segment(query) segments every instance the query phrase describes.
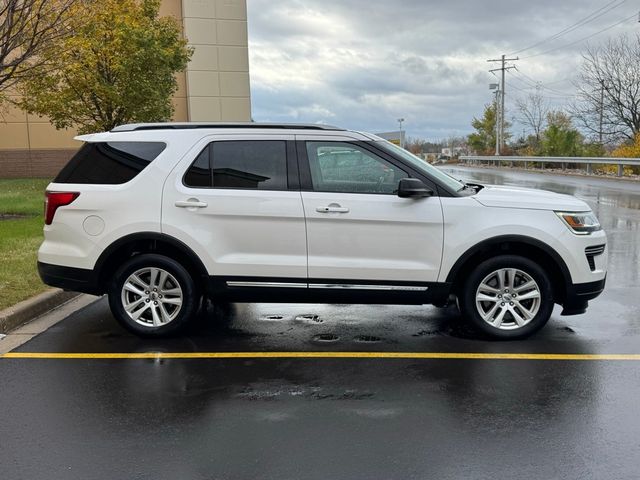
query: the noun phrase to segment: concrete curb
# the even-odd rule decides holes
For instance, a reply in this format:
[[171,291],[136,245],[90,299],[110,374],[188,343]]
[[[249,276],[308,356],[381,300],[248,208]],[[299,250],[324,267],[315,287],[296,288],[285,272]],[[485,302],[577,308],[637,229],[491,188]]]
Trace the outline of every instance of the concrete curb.
[[52,289],[21,302],[0,312],[0,334],[6,334],[10,331],[48,312],[73,299],[82,294],[75,292],[69,292],[58,289]]

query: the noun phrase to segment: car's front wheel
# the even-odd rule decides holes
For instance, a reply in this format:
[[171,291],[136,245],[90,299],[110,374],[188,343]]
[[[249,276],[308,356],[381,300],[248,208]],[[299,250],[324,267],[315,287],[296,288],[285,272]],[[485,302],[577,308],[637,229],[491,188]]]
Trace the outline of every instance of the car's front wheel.
[[470,273],[459,296],[462,313],[470,323],[483,332],[495,338],[504,339],[515,339],[527,337],[541,328],[547,323],[552,312],[554,303],[552,286],[548,276],[540,266],[527,258],[514,255],[501,255],[482,262]]
[[141,336],[164,336],[178,332],[196,313],[200,298],[197,286],[188,271],[178,262],[165,256],[154,254],[143,254],[131,258],[117,271],[110,283],[108,291],[110,308],[114,316],[125,328]]

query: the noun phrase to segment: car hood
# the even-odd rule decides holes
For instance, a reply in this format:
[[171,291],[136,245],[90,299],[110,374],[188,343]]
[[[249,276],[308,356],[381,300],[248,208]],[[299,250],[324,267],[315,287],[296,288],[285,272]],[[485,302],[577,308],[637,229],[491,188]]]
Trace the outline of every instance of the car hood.
[[560,194],[543,190],[526,188],[505,186],[485,185],[478,193],[472,196],[484,206],[493,207],[544,210],[573,211],[589,211],[590,207],[585,202],[570,195]]

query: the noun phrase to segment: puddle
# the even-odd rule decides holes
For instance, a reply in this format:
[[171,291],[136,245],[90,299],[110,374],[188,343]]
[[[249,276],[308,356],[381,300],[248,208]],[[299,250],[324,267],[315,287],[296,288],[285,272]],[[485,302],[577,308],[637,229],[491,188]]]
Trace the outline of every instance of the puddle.
[[428,336],[433,336],[438,335],[441,333],[437,330],[421,330],[411,336],[415,337]]
[[479,340],[483,338],[481,333],[477,331],[471,326],[464,322],[452,322],[444,328],[440,333],[451,337],[460,339]]
[[278,320],[282,320],[284,317],[281,315],[273,314],[275,315],[265,315],[260,318],[263,320],[274,321]]
[[328,333],[324,334],[320,334],[313,337],[312,341],[318,343],[331,343],[335,342],[339,340],[339,336],[334,334]]
[[565,327],[558,327],[557,330],[569,333],[576,333],[574,329],[568,326],[563,326]]
[[310,314],[306,314],[304,315],[300,315],[295,318],[296,321],[300,321],[312,323],[323,323],[323,320],[317,315]]
[[354,338],[355,343],[356,342],[363,343],[378,343],[382,341],[383,340],[379,337],[370,335],[359,335]]

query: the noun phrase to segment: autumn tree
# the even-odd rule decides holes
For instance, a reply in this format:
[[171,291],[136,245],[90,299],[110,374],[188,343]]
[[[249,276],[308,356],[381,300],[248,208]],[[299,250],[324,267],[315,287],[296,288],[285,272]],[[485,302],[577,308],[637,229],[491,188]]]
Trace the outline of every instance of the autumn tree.
[[43,54],[49,66],[41,75],[28,79],[22,84],[23,106],[28,112],[48,116],[56,128],[77,127],[81,133],[109,130],[122,123],[161,121],[170,119],[173,111],[171,97],[177,88],[175,73],[185,69],[192,52],[182,37],[179,24],[173,17],[158,17],[160,0],[78,0],[72,8],[73,21],[69,28],[71,33],[61,41],[52,43]]
[[[474,117],[471,124],[476,131],[468,136],[468,146],[480,155],[487,155],[495,153],[496,137],[496,109],[495,104],[484,105],[485,107],[482,118],[479,119]],[[510,123],[505,121],[504,141],[508,140],[511,136],[508,130],[510,127]]]
[[616,142],[622,139],[632,140],[640,131],[640,34],[633,37],[623,36],[596,47],[589,47],[583,55],[583,62],[576,85],[578,92],[578,99],[572,109],[575,117],[585,129],[596,137],[602,137],[604,142]]
[[614,157],[619,157],[640,158],[640,133],[637,133],[632,143],[631,141],[630,141],[623,144],[614,150],[611,155]]
[[412,153],[416,155],[423,153],[424,149],[427,144],[426,140],[418,138],[411,137],[407,137],[405,141],[405,149]]
[[547,128],[542,132],[541,141],[541,155],[546,156],[558,157],[565,156],[582,156],[584,148],[584,139],[580,132],[574,126],[570,116],[563,112],[559,111],[552,111],[547,114]]
[[0,97],[18,82],[34,74],[34,70],[42,70],[46,65],[45,51],[51,44],[60,40],[67,32],[67,24],[70,19],[69,11],[75,0],[0,0]]

